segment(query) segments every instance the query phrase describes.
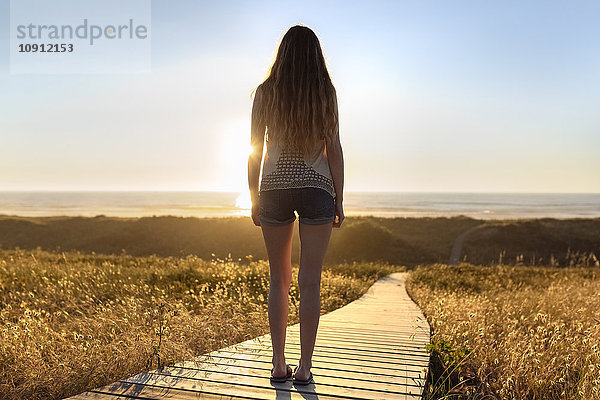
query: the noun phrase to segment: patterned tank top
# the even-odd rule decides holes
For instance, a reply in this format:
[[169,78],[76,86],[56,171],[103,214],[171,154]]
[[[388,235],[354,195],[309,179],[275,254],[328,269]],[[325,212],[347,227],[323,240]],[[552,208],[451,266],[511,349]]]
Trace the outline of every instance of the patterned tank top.
[[262,176],[260,184],[260,191],[279,189],[310,187],[314,187],[324,189],[335,199],[336,195],[332,177],[327,159],[325,141],[323,140],[321,145],[315,153],[309,156],[303,156],[300,152],[287,148],[282,148],[277,144],[272,141],[267,141],[267,152],[263,163]]

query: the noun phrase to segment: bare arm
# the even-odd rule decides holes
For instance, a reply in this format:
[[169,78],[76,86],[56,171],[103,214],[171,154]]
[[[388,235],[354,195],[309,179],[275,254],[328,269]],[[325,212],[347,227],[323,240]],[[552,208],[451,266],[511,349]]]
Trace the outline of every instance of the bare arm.
[[[327,157],[334,184],[336,195],[336,205],[341,206],[343,201],[344,173],[344,163],[343,152],[340,140],[339,131],[339,118],[335,136],[333,139],[326,139],[326,145]],[[336,97],[335,106],[335,112],[337,117],[338,113],[337,99]]]
[[264,140],[266,125],[261,121],[259,121],[258,115],[262,94],[260,85],[256,90],[252,108],[251,123],[251,140],[252,152],[249,156],[248,161],[248,182],[252,204],[253,212],[257,206],[258,208],[258,198],[260,171],[263,153]]

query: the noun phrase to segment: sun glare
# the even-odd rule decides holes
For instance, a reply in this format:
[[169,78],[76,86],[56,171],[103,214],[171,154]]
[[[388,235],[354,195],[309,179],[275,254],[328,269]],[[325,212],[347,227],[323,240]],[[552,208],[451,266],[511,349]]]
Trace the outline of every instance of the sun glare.
[[225,126],[221,159],[227,170],[225,176],[229,179],[235,180],[234,185],[240,193],[236,200],[236,205],[243,213],[248,215],[252,205],[247,180],[247,166],[248,158],[253,150],[250,141],[250,122],[249,118],[241,118]]
[[236,207],[237,207],[244,210],[251,210],[252,204],[250,196],[249,190],[244,190],[246,191],[241,191],[239,195],[236,200]]
[[237,161],[241,159],[247,160],[247,157],[251,154],[252,150],[250,143],[250,121],[247,119],[241,119],[228,125],[225,131],[225,144],[223,158]]

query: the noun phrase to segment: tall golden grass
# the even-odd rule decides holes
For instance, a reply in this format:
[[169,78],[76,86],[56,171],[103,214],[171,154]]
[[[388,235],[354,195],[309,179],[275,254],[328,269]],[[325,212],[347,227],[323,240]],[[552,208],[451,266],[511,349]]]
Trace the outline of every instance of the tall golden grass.
[[[195,356],[270,332],[266,320],[269,280],[268,262],[252,259],[214,258],[208,262],[195,256],[177,257],[84,254],[77,252],[49,252],[39,249],[29,250],[0,250],[0,399],[59,399],[101,386],[146,370],[177,361],[190,360]],[[385,264],[367,263],[330,265],[324,267],[322,278],[322,313],[341,307],[359,297],[380,277],[403,269]],[[299,290],[297,286],[298,265],[293,265],[293,282],[290,291],[290,324],[298,322]]]
[[[58,399],[169,363],[179,361],[267,333],[266,320],[269,270],[260,230],[246,218],[205,219],[172,217],[131,218],[63,217],[31,218],[0,216],[0,270],[0,399]],[[600,245],[600,218],[564,220],[484,221],[467,218],[392,218],[352,217],[344,229],[333,232],[322,278],[322,312],[328,312],[358,298],[380,277],[412,265],[424,264],[410,274],[407,290],[425,312],[434,331],[431,345],[434,385],[428,387],[428,397],[532,399],[598,399],[600,309],[597,250]],[[456,235],[480,225],[465,241],[463,251],[468,261],[492,267],[464,263],[454,268],[434,262],[447,260]],[[298,322],[298,235],[295,231],[290,312],[290,323]]]
[[432,354],[432,380],[426,391],[426,398],[433,399],[600,399],[600,268],[564,268],[496,265],[487,267],[464,263],[457,266],[438,264],[420,267],[411,272],[407,280],[407,290],[424,312],[433,330],[432,343],[429,347]]

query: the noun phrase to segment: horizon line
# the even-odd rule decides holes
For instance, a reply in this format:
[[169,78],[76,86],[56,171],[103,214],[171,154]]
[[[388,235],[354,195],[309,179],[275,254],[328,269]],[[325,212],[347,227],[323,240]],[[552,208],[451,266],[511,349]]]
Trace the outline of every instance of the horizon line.
[[[222,190],[191,190],[169,189],[163,190],[141,189],[0,189],[0,193],[9,193],[28,192],[55,193],[59,192],[70,193],[149,193],[235,193],[239,194],[247,192]],[[344,193],[376,193],[399,194],[411,193],[430,194],[600,194],[600,192],[569,192],[565,191],[561,192],[529,191],[437,191],[407,190],[394,190],[390,191],[382,190],[345,190]]]

